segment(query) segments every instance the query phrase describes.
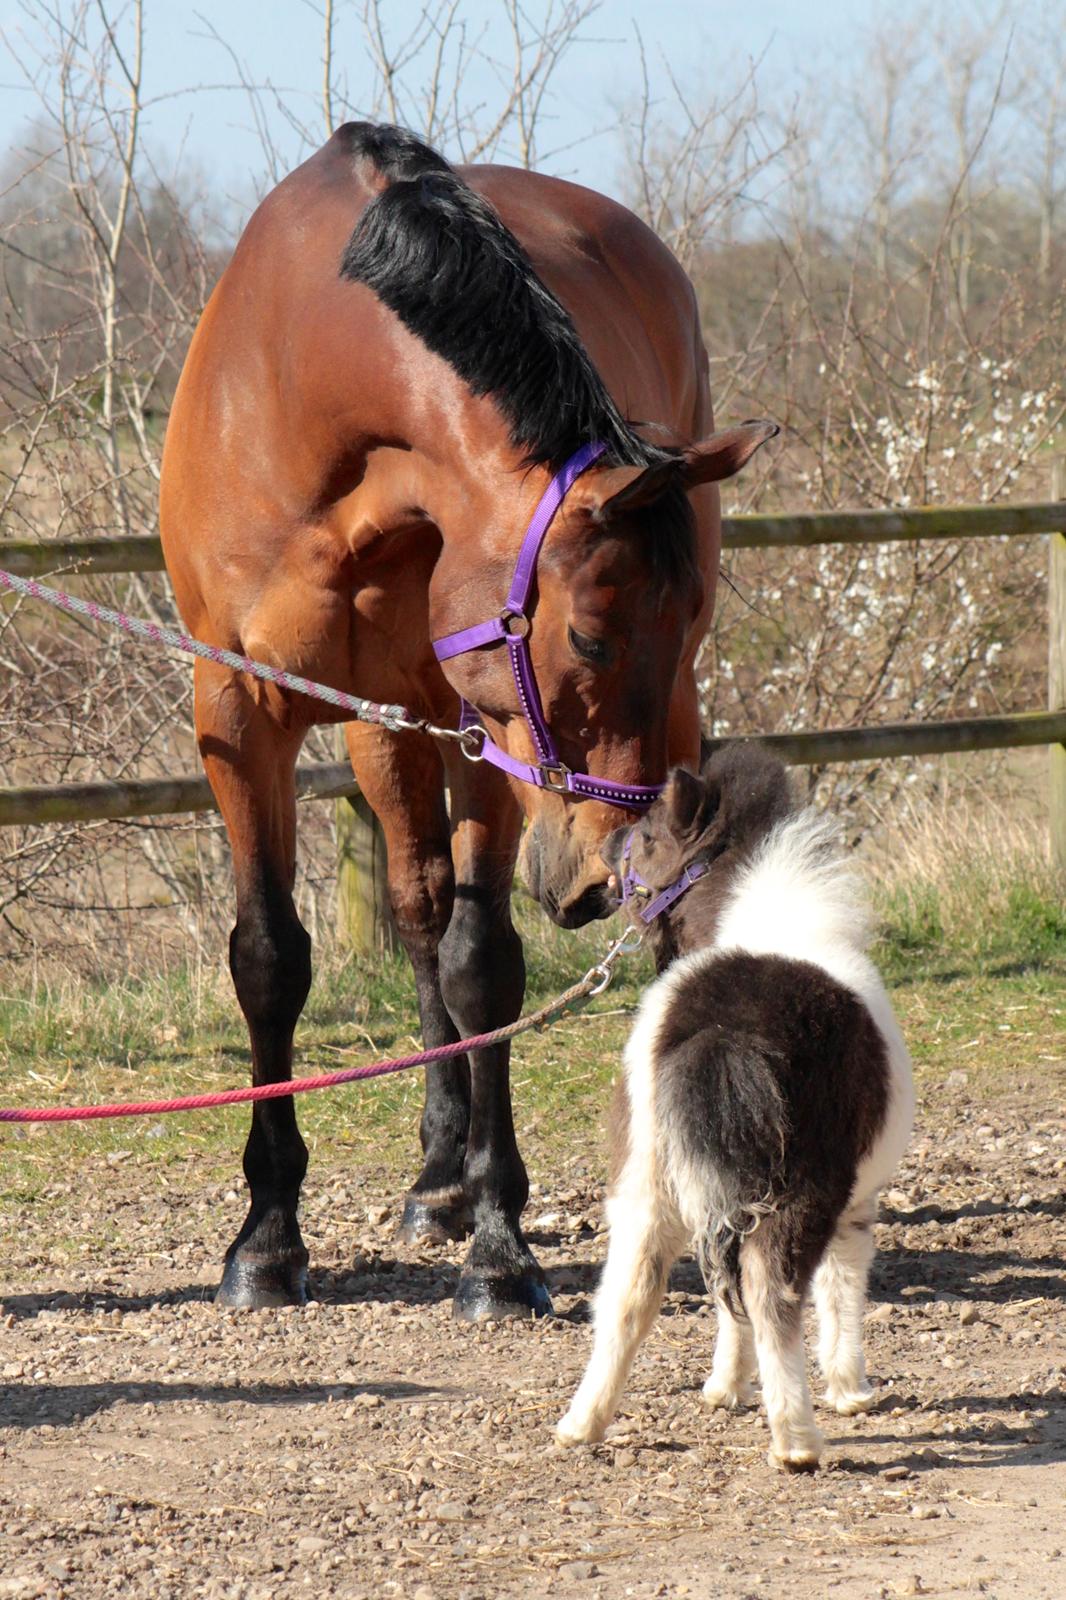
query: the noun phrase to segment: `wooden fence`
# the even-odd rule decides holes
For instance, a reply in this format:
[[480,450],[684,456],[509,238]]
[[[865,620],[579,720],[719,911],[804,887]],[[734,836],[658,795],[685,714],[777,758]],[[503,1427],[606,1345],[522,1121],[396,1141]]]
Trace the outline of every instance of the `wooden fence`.
[[[853,545],[965,538],[1047,535],[1049,540],[1049,709],[1001,716],[764,735],[759,739],[791,765],[811,765],[1042,745],[1050,746],[1050,826],[1054,858],[1066,869],[1066,462],[1053,467],[1051,502],[1029,504],[735,517],[723,520],[723,549],[799,548],[825,544]],[[393,942],[384,884],[384,854],[379,831],[346,762],[299,767],[298,797],[337,800],[339,920],[341,928],[357,950],[380,948]],[[176,779],[0,788],[0,826],[127,818],[209,811],[216,807],[206,778],[192,775]],[[129,537],[103,541],[32,542],[0,541],[0,565],[21,576],[145,573],[165,570],[157,538]]]

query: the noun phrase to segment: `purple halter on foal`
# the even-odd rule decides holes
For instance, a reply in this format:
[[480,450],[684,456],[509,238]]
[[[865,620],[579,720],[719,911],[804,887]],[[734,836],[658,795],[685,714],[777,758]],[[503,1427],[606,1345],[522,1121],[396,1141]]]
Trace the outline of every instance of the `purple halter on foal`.
[[506,602],[498,616],[436,640],[433,647],[439,661],[504,641],[508,649],[517,692],[539,764],[522,763],[497,746],[477,719],[477,712],[463,699],[461,705],[460,730],[478,730],[483,736],[480,751],[469,759],[484,759],[518,780],[562,794],[595,799],[629,810],[648,808],[664,786],[630,785],[571,771],[561,760],[545,718],[538,691],[528,640],[531,624],[527,612],[540,548],[557,512],[574,481],[604,453],[605,444],[591,443],[578,450],[554,477],[537,506],[524,537]]
[[620,871],[622,906],[629,907],[631,902],[638,900],[642,892],[653,897],[644,904],[634,906],[637,916],[647,926],[679,899],[690,887],[709,871],[709,863],[696,861],[689,864],[678,878],[657,893],[640,876],[630,865],[629,861],[634,830],[632,828],[626,836],[621,856]]

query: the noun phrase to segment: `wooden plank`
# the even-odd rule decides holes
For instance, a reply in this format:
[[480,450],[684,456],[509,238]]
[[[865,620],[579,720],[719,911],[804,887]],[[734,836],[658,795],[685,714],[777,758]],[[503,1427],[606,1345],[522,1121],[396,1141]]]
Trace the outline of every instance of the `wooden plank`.
[[[1049,538],[1048,630],[1049,636],[1048,704],[1050,712],[1066,711],[1066,538],[1060,531]],[[1066,873],[1066,737],[1049,748],[1049,828],[1052,859],[1062,871]],[[1052,495],[1066,503],[1066,460],[1059,458],[1052,467]]]
[[1007,536],[1029,536],[1066,531],[1066,504],[1030,503],[992,506],[925,507],[907,510],[846,511],[775,516],[752,515],[723,519],[723,549],[786,547],[802,548],[824,544],[853,544]]
[[[833,543],[871,543],[973,537],[1026,536],[1066,531],[1066,503],[1050,502],[984,506],[926,507],[903,510],[808,512],[791,515],[750,515],[723,518],[723,544],[726,549],[794,547],[800,548]],[[36,541],[0,540],[0,565],[20,576],[36,576],[70,569],[81,575],[165,570],[159,538],[142,536],[104,540]]]
[[363,795],[357,792],[336,802],[337,874],[337,934],[342,944],[356,953],[366,955],[398,951],[399,945],[387,890],[387,855],[382,827]]
[[[901,756],[922,756],[1049,744],[1066,740],[1066,710],[1054,713],[1041,712],[935,722],[887,724],[877,727],[835,729],[752,736],[791,765],[833,764],[843,762],[890,759]],[[713,749],[735,740],[721,738],[703,740],[703,749]]]
[[165,569],[160,540],[156,537],[133,536],[98,540],[48,541],[37,542],[0,540],[0,566],[20,577],[36,577],[61,571],[79,575],[157,572]]
[[[387,853],[384,834],[379,821],[363,795],[357,790],[336,801],[335,820],[337,872],[336,931],[341,945],[363,955],[397,951],[399,947],[387,886]],[[334,731],[335,749],[339,757],[348,757],[343,725],[338,725]]]
[[[206,777],[192,775],[166,780],[138,780],[0,789],[0,826],[4,826],[130,818],[205,812],[217,809]],[[358,792],[349,763],[304,766],[297,769],[297,794],[300,799],[332,798]]]
[[[1066,711],[1034,712],[992,717],[750,736],[758,739],[790,764],[810,765],[1066,743]],[[127,818],[214,810],[214,801],[205,777],[186,777],[175,779],[0,789],[0,826]],[[298,768],[298,796],[304,799],[326,799],[359,793],[347,763]],[[712,737],[704,745],[712,749],[735,740]]]

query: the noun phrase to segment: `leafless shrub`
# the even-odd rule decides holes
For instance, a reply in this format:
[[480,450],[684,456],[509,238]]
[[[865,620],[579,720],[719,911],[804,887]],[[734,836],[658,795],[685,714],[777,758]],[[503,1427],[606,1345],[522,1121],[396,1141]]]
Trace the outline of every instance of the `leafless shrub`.
[[[766,62],[718,72],[712,95],[669,66],[662,100],[638,38],[644,88],[620,119],[625,196],[678,253],[698,285],[719,416],[774,415],[787,429],[772,461],[744,479],[739,510],[942,504],[1046,495],[1045,456],[1061,437],[1064,408],[1061,203],[1066,114],[1060,51],[1062,0],[1026,0],[1015,23],[992,6],[872,36],[859,77],[787,102],[765,87]],[[196,175],[177,181],[154,161],[144,96],[142,0],[122,9],[103,0],[30,0],[30,34],[7,45],[39,99],[34,121],[0,176],[0,512],[3,539],[38,541],[155,533],[159,452],[166,411],[190,335],[240,220]],[[720,731],[809,727],[1014,709],[1042,700],[1043,559],[1030,543],[985,541],[736,555],[700,672],[706,721]],[[599,0],[506,1],[504,39],[473,22],[462,0],[431,0],[403,16],[376,1],[307,0],[307,25],[321,30],[321,74],[300,99],[259,83],[235,46],[214,33],[262,137],[261,191],[284,174],[278,127],[308,150],[346,116],[386,116],[413,126],[455,157],[572,166],[551,99],[569,51],[595,49]],[[163,822],[6,830],[0,838],[0,955],[51,947],[101,969],[151,958],[161,938],[218,948],[230,912],[225,849],[217,822]],[[119,639],[6,602],[0,612],[0,783],[168,775],[195,767],[188,666],[143,655]],[[300,910],[313,929],[329,924],[332,842],[327,808],[307,807],[302,832]],[[896,786],[923,791],[925,768],[837,768],[813,777],[863,819],[876,818]],[[168,589],[157,577],[88,580],[68,578],[119,607],[172,622]],[[354,96],[341,65],[355,46],[374,66],[369,90]],[[331,759],[332,741],[316,738],[309,754]]]
[[[1048,220],[1062,182],[1061,150],[1066,122],[1053,74],[1040,107],[1037,183],[1033,181],[1034,142],[1025,139],[1010,50],[1026,41],[1012,35],[1002,10],[944,22],[934,52],[929,21],[872,38],[860,88],[833,96],[850,110],[844,131],[803,114],[785,140],[750,95],[739,116],[721,118],[718,104],[666,120],[637,149],[634,189],[649,216],[660,192],[693,197],[691,271],[699,289],[719,416],[772,415],[786,427],[782,441],[759,471],[739,481],[732,509],[788,510],[941,505],[1048,497],[1047,455],[1060,437],[1064,414],[1062,301],[1050,288],[1046,264],[1062,247]],[[788,729],[946,717],[1038,706],[1044,697],[1045,560],[1038,541],[982,541],[740,552],[725,563],[737,593],[725,592],[702,663],[704,716],[717,732]],[[759,203],[703,229],[709,150],[693,143],[693,128],[709,129],[727,173],[738,146],[767,156],[752,177]],[[897,763],[814,771],[810,779],[854,811],[857,828],[876,813],[864,797],[921,778],[926,767]],[[818,169],[846,173],[846,196],[833,213],[818,201]],[[950,153],[936,170],[914,158],[929,146]],[[674,236],[686,239],[685,226],[669,219]]]

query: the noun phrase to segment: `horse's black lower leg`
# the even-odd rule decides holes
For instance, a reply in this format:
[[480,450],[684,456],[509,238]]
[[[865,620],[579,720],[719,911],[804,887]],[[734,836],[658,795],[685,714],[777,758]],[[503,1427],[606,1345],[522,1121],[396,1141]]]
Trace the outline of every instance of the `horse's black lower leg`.
[[[299,1195],[307,1164],[307,1151],[297,1126],[293,1099],[285,1098],[255,1103],[243,1164],[250,1192],[250,1208],[243,1226],[227,1253],[223,1276],[216,1298],[222,1305],[252,1307],[303,1303],[307,1297],[307,1255],[296,1218]],[[311,982],[310,939],[297,918],[290,893],[266,870],[238,895],[238,919],[230,940],[230,964],[237,995],[250,1029],[254,1084],[277,1082],[291,1076],[293,1033]]]
[[[528,1197],[528,1180],[515,1137],[509,1085],[509,1045],[472,1053],[470,1115],[464,1166],[464,1188],[473,1211],[474,1235],[455,1298],[456,1315],[469,1320],[549,1314],[552,1308],[542,1272],[523,1236],[519,1218]],[[497,893],[461,884],[457,887],[454,914],[440,947],[441,985],[447,1008],[464,1035],[504,1026],[519,1014],[524,993],[525,971],[521,943],[511,924],[507,901]]]
[[[406,1197],[398,1236],[408,1242],[457,1240],[468,1235],[473,1220],[464,1189],[464,1169],[470,1113],[470,1070],[465,1056],[427,1067],[424,1107],[419,1130],[424,1166]],[[414,970],[423,1041],[427,1048],[455,1041],[459,1036],[441,997],[436,947],[430,951],[414,940],[407,946]]]
[[[449,826],[439,759],[434,751],[407,751],[387,746],[374,764],[360,763],[360,779],[371,798],[391,763],[407,758],[401,786],[409,799],[402,810],[385,808],[385,829],[388,852],[390,897],[396,927],[412,965],[423,1041],[426,1049],[454,1042],[459,1036],[441,996],[438,949],[452,912],[454,885]],[[407,1242],[456,1240],[468,1235],[472,1218],[463,1189],[463,1171],[470,1111],[470,1073],[465,1056],[427,1067],[424,1107],[420,1127],[423,1166],[406,1198],[397,1236]]]

